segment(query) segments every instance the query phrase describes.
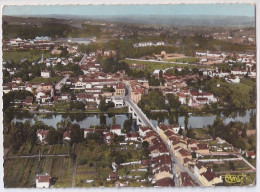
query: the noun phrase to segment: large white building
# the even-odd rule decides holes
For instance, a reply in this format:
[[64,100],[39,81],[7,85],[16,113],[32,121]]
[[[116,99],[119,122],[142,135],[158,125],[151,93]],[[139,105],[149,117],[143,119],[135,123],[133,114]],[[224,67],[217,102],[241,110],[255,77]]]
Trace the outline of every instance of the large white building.
[[112,101],[115,105],[115,107],[122,106],[120,107],[124,106],[124,103],[123,98],[114,96],[113,98],[112,96]]
[[52,75],[51,74],[50,71],[41,71],[41,77],[48,78]]

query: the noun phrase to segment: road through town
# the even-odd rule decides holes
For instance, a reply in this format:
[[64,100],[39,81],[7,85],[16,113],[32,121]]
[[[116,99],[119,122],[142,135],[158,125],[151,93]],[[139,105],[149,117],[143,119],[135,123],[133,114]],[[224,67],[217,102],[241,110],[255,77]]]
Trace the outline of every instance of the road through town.
[[[157,131],[157,130],[147,117],[137,105],[132,101],[131,101],[129,93],[130,93],[130,89],[127,85],[127,94],[124,99],[128,106],[132,108],[138,117],[146,126],[151,127],[156,133]],[[188,173],[188,174],[198,185],[203,186],[199,180],[194,175],[190,170],[186,168],[177,160],[169,147],[165,141],[163,141],[167,148],[171,157],[172,163],[173,174],[176,176],[175,164],[179,166],[183,171]],[[175,184],[177,187],[178,183],[174,177],[175,181]]]

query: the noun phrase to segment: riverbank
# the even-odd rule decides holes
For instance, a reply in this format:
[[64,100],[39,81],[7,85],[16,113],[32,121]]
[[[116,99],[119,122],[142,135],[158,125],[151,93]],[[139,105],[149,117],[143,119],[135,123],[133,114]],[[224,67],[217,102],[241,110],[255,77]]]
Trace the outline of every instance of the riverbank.
[[116,114],[126,114],[128,113],[128,109],[127,107],[123,107],[121,108],[111,108],[106,111],[103,112],[98,109],[90,110],[84,110],[86,111],[78,110],[62,111],[58,111],[40,110],[36,111],[32,110],[27,110],[21,109],[21,111],[17,111],[17,112],[22,113],[27,112],[25,113],[38,114],[76,114],[80,113],[85,114],[109,114],[107,113]]

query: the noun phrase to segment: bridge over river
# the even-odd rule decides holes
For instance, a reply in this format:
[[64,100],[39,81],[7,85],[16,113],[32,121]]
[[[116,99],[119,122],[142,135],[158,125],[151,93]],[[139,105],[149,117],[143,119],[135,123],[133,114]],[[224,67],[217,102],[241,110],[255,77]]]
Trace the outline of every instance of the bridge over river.
[[[128,112],[131,113],[133,118],[136,119],[137,123],[137,125],[140,125],[150,127],[156,132],[157,132],[160,137],[160,135],[157,129],[150,121],[147,117],[137,105],[130,99],[130,94],[129,96],[130,91],[130,87],[129,86],[125,86],[127,87],[127,94],[124,99],[125,103],[128,107]],[[198,185],[203,186],[196,176],[188,169],[182,165],[179,161],[174,155],[172,151],[169,147],[167,143],[161,138],[166,146],[168,150],[171,157],[172,164],[172,168],[174,177],[175,186],[178,186],[178,182],[176,166],[177,166],[184,172],[188,173],[188,174]]]

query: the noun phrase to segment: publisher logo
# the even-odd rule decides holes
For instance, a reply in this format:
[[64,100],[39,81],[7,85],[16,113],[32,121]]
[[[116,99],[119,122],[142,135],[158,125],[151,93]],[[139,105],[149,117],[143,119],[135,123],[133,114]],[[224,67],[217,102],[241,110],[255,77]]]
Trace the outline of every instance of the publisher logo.
[[228,183],[232,184],[237,183],[244,183],[242,182],[246,179],[246,175],[245,174],[237,175],[233,175],[227,174],[223,176],[227,184]]

